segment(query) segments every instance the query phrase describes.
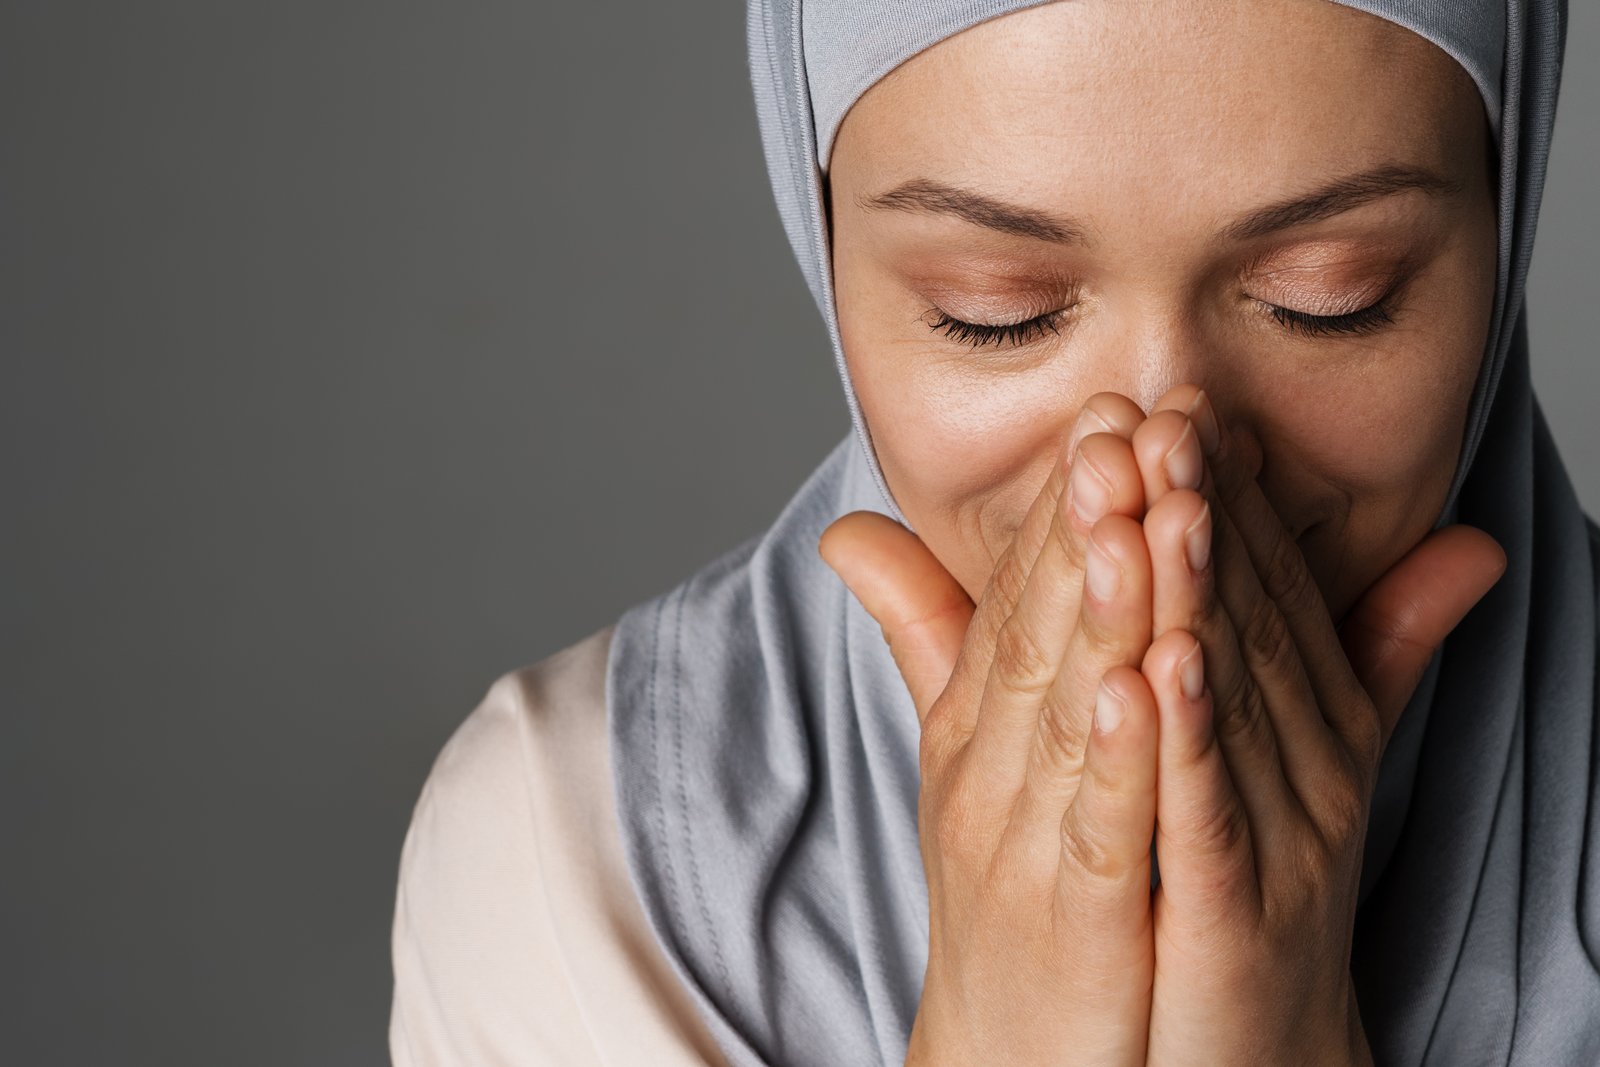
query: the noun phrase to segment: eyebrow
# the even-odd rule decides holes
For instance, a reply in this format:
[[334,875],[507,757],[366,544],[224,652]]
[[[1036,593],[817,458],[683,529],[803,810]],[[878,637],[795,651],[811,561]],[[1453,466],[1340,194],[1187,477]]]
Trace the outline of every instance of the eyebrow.
[[[1445,197],[1461,193],[1465,184],[1421,167],[1391,163],[1360,173],[1339,178],[1310,192],[1253,211],[1223,228],[1222,237],[1234,241],[1253,239],[1297,225],[1337,215],[1374,200],[1409,190],[1420,190],[1432,196]],[[1088,228],[1073,219],[1034,208],[1012,204],[972,191],[927,178],[914,178],[876,196],[858,195],[857,204],[866,210],[894,210],[950,215],[995,231],[1048,242],[1089,245]]]

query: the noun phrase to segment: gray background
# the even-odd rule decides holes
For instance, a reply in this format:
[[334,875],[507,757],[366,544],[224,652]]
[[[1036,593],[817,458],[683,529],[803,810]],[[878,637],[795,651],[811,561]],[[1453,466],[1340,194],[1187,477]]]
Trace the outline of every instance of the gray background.
[[[22,1064],[377,1064],[385,1061],[393,873],[412,802],[435,752],[496,675],[569,644],[763,527],[848,424],[823,332],[771,204],[746,77],[742,5],[287,2],[247,5],[154,0],[140,4],[7,3],[0,7],[0,440],[7,506],[1,533],[4,716],[0,716],[0,1059]],[[1600,143],[1600,71],[1584,60],[1600,46],[1600,10],[1573,3],[1566,80],[1530,293],[1538,386],[1591,514],[1600,509],[1600,472],[1595,471],[1600,217],[1592,200]]]

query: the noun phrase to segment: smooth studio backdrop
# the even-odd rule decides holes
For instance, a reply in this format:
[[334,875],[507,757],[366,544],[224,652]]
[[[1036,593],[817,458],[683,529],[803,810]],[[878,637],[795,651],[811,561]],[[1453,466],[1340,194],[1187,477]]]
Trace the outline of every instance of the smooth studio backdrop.
[[[394,870],[411,806],[435,752],[497,675],[568,645],[762,528],[849,424],[821,323],[786,244],[764,171],[745,66],[743,5],[730,1],[697,7],[363,2],[60,4],[0,4],[0,586],[0,998],[0,1061],[33,1064],[384,1064]],[[1600,149],[1600,10],[1573,3],[1560,115],[1529,287],[1536,386],[1590,514],[1599,514],[1600,212],[1592,196]]]

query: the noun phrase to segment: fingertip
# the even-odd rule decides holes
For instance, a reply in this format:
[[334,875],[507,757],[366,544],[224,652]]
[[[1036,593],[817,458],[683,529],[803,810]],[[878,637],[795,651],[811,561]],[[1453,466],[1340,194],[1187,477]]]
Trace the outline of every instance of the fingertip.
[[1101,391],[1090,396],[1082,407],[1094,410],[1099,419],[1109,425],[1112,432],[1124,437],[1130,436],[1146,417],[1144,410],[1130,397],[1114,391]]
[[1194,402],[1196,396],[1203,391],[1201,386],[1192,382],[1182,382],[1169,387],[1166,393],[1156,401],[1151,410],[1152,414],[1164,410],[1175,410],[1186,413]]
[[1201,646],[1190,630],[1175,627],[1167,630],[1153,640],[1141,661],[1141,671],[1158,700],[1163,696],[1164,682],[1170,681],[1179,661]]
[[817,552],[824,562],[876,619],[878,612],[877,598],[870,582],[862,580],[863,571],[869,575],[876,569],[871,562],[875,555],[891,552],[892,548],[884,542],[884,531],[875,529],[872,520],[861,517],[867,513],[853,512],[835,520],[823,532],[817,541]]
[[841,573],[841,567],[848,567],[850,549],[860,535],[864,512],[851,512],[834,520],[824,529],[817,542],[817,550],[822,559],[837,573]]
[[1094,725],[1097,731],[1103,735],[1114,733],[1126,716],[1127,700],[1103,679],[1097,690],[1094,717]]
[[1088,534],[1098,543],[1115,553],[1121,562],[1128,562],[1144,550],[1145,542],[1142,519],[1124,513],[1112,512],[1101,517],[1088,527]]
[[[1092,508],[1085,508],[1074,520],[1086,527],[1108,514],[1131,516],[1143,515],[1145,501],[1145,493],[1141,474],[1130,443],[1127,439],[1114,433],[1096,432],[1083,436],[1077,445],[1072,464],[1076,476],[1076,468],[1085,464],[1091,468],[1105,488]],[[1063,502],[1072,493],[1068,491],[1063,493]]]
[[1487,575],[1492,575],[1487,584],[1491,586],[1503,575],[1508,565],[1508,555],[1499,541],[1486,531],[1479,528],[1462,524],[1456,527],[1460,532],[1459,536],[1470,546],[1470,550],[1478,557],[1478,568]]
[[819,537],[818,553],[881,626],[896,628],[971,603],[963,588],[917,536],[890,516],[863,510],[847,514],[831,523]]
[[1164,742],[1179,744],[1191,754],[1207,745],[1212,727],[1210,695],[1205,683],[1205,663],[1203,647],[1196,637],[1187,630],[1175,628],[1165,632],[1153,642],[1140,667],[1155,696]]
[[[1074,850],[1081,855],[1096,854],[1110,865],[1110,870],[1124,874],[1148,862],[1156,815],[1157,791],[1158,735],[1153,697],[1139,671],[1121,665],[1105,672],[1096,695],[1096,707],[1077,794],[1063,817],[1063,829],[1070,841],[1097,840],[1099,848]],[[1133,881],[1147,886],[1148,878],[1141,871]]]
[[1085,545],[1084,595],[1080,602],[1080,625],[1088,625],[1099,635],[1121,647],[1136,640],[1142,645],[1149,638],[1152,571],[1149,549],[1141,522],[1129,515],[1111,514],[1102,517],[1089,529]]
[[1144,677],[1138,670],[1119,664],[1106,672],[1097,690],[1094,723],[1097,733],[1110,735],[1121,730],[1124,736],[1143,731],[1154,720],[1156,712],[1154,698]]
[[1160,545],[1183,547],[1185,535],[1209,509],[1209,503],[1202,493],[1189,489],[1174,489],[1165,493],[1151,505],[1143,519],[1143,525],[1149,539]]

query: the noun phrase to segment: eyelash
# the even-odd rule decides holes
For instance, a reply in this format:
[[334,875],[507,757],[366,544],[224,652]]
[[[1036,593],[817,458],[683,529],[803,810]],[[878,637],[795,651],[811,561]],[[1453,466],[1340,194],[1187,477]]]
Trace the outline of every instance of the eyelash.
[[1280,324],[1312,336],[1322,336],[1332,334],[1356,335],[1375,331],[1392,322],[1391,295],[1387,295],[1375,303],[1357,311],[1335,316],[1317,316],[1273,305],[1267,305],[1269,312]]
[[[1059,335],[1058,323],[1066,312],[1058,310],[1014,324],[997,325],[972,323],[953,318],[936,307],[929,311],[938,318],[929,328],[943,332],[953,340],[977,348],[991,343],[1019,346],[1043,336],[1046,331]],[[1263,305],[1280,325],[1308,336],[1355,335],[1373,332],[1393,322],[1391,293],[1366,308],[1335,316],[1318,316],[1270,304]]]
[[1048,331],[1059,335],[1058,321],[1066,312],[1057,310],[1018,323],[1001,325],[978,324],[956,319],[934,307],[929,313],[937,316],[937,321],[929,324],[931,329],[943,332],[953,340],[970,345],[975,348],[991,343],[1021,345],[1038,338]]

